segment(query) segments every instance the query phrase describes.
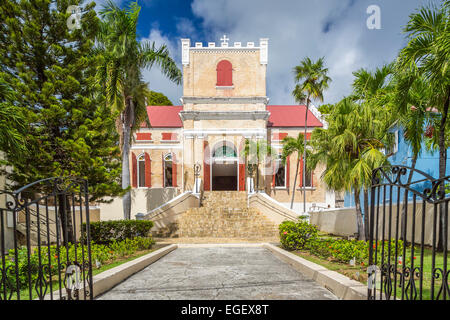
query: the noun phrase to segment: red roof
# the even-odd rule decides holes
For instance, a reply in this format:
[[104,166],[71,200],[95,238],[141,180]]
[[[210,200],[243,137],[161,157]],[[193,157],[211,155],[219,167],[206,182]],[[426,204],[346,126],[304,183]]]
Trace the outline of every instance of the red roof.
[[[269,127],[304,127],[306,106],[304,105],[272,105],[267,107],[267,109],[270,113],[268,124]],[[308,112],[307,127],[322,127],[323,125],[317,117],[309,110]]]
[[183,106],[147,106],[147,112],[149,119],[151,127],[160,128],[175,128],[182,127],[182,122],[179,116],[179,112],[183,110]]
[[[269,127],[304,127],[306,105],[273,105],[271,106],[267,106],[267,111],[271,112],[268,122]],[[147,113],[150,121],[151,127],[160,128],[177,128],[182,127],[182,122],[179,116],[179,112],[183,110],[183,106],[147,106]],[[322,127],[323,125],[317,117],[309,110],[308,115],[308,120],[307,127]],[[144,128],[147,125],[143,124]]]

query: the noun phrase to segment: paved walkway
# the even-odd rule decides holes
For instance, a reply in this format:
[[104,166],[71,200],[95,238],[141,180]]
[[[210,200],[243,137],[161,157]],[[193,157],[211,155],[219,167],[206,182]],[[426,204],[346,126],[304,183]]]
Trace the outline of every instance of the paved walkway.
[[98,298],[100,300],[145,300],[150,299],[173,300],[189,300],[193,299],[206,300],[222,299],[227,300],[242,300],[246,299],[253,300],[271,299],[276,300],[322,300],[337,299],[334,295],[313,281],[307,278],[276,257],[268,249],[257,247],[187,247],[176,249],[156,262],[126,280]]

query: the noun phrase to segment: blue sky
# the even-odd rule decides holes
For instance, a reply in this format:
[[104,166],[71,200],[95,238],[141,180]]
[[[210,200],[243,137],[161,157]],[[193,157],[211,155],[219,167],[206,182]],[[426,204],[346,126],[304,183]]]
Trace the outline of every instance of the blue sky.
[[[225,33],[230,39],[230,43],[237,41],[244,43],[248,41],[259,42],[259,38],[269,38],[269,60],[267,72],[267,95],[271,104],[296,104],[291,94],[294,84],[292,69],[307,55],[314,60],[324,56],[332,82],[324,97],[324,103],[335,103],[350,93],[353,79],[352,73],[360,68],[366,68],[370,70],[392,61],[406,42],[402,29],[408,20],[408,16],[423,4],[440,3],[440,0],[254,0],[138,0],[138,4],[142,7],[138,27],[138,33],[143,41],[154,41],[157,45],[166,44],[173,57],[181,69],[181,59],[180,38],[190,38],[192,42],[220,42],[219,38]],[[173,84],[162,76],[156,66],[152,70],[143,72],[152,90],[163,92],[175,105],[179,105],[182,94],[182,87]],[[366,12],[369,5],[378,5],[381,11],[381,29],[367,29],[367,20],[370,15]],[[121,7],[125,7],[131,1],[125,0],[115,0]],[[96,0],[99,9],[105,0]],[[317,100],[316,105],[322,104]]]

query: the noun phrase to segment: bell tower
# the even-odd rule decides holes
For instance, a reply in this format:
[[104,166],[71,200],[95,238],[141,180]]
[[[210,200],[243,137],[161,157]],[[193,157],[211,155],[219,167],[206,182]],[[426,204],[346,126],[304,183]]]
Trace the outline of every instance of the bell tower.
[[234,190],[245,191],[248,174],[245,164],[244,146],[247,139],[254,140],[267,140],[267,121],[270,114],[267,110],[268,99],[266,95],[266,71],[268,59],[268,38],[261,38],[257,47],[254,42],[248,42],[244,45],[240,42],[235,42],[231,45],[228,37],[224,34],[219,45],[214,42],[209,42],[205,47],[200,41],[191,46],[190,39],[182,39],[183,93],[181,100],[183,104],[183,109],[179,114],[183,124],[184,171],[191,172],[195,163],[201,164],[203,185],[205,191],[225,190]]
[[200,42],[196,42],[195,46],[191,47],[190,39],[181,39],[182,45],[183,83],[183,97],[266,97],[266,71],[268,59],[268,38],[261,38],[258,46],[253,42],[247,42],[245,46],[240,42],[235,42],[231,46],[228,38],[225,34],[221,39],[220,46],[216,46],[216,42],[209,42],[206,47]]

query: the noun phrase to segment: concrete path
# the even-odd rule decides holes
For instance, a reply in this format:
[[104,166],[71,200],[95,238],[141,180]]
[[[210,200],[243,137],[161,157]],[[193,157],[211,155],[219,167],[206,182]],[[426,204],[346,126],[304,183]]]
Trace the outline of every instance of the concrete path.
[[206,300],[222,299],[227,300],[261,300],[265,299],[282,300],[324,300],[337,299],[334,295],[313,281],[307,278],[276,257],[268,249],[257,247],[206,247],[186,248],[176,249],[156,262],[132,276],[106,293],[98,297],[99,300],[147,300],[151,299],[170,300],[189,300],[193,299]]

